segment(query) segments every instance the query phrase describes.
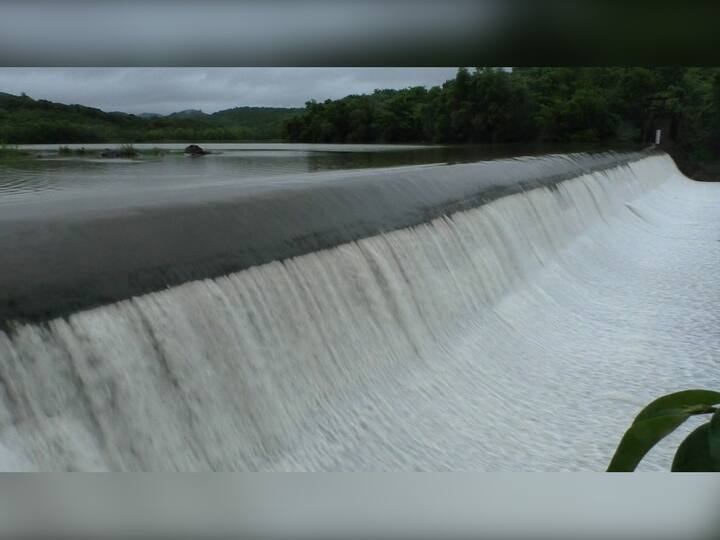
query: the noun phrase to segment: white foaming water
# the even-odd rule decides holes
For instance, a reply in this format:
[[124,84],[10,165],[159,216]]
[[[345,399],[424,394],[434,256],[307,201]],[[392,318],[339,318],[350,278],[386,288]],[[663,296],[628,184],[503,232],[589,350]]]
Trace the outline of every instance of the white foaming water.
[[[0,467],[51,469],[174,470],[602,470],[638,407],[664,392],[691,387],[718,388],[719,331],[720,185],[700,184],[684,179],[668,156],[656,156],[512,196],[432,222],[210,280],[191,283],[37,325],[18,326],[10,336],[0,332]],[[673,447],[690,426],[654,449],[641,468],[668,468]]]

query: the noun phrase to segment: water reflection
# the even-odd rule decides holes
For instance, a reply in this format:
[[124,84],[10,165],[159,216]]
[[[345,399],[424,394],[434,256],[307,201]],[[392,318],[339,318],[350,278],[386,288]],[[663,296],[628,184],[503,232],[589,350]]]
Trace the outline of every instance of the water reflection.
[[[154,188],[170,189],[207,184],[270,182],[272,178],[301,173],[348,169],[387,167],[436,163],[469,162],[512,156],[607,149],[588,145],[540,145],[426,146],[370,145],[240,144],[216,144],[202,145],[214,153],[197,159],[189,158],[182,154],[183,144],[137,144],[139,150],[159,148],[169,152],[163,155],[146,155],[141,159],[103,159],[94,154],[79,156],[65,156],[58,153],[59,145],[30,145],[23,147],[36,156],[31,159],[0,162],[0,203],[11,203],[20,199],[34,199],[52,197],[61,192],[66,196],[105,189],[109,194]],[[72,148],[84,148],[97,151],[110,145],[66,145]]]

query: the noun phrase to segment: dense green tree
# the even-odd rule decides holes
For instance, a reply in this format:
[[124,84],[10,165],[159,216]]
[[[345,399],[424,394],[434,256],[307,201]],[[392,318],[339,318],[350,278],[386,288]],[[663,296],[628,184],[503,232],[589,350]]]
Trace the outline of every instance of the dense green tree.
[[371,95],[352,96],[322,103],[308,102],[304,110],[286,121],[284,131],[286,140],[299,142],[486,143],[550,141],[554,142],[577,141],[589,142],[640,141],[653,103],[661,103],[665,114],[675,115],[678,122],[677,147],[687,155],[699,159],[720,158],[720,70],[713,68],[649,68],[645,67],[583,68],[517,68],[510,71],[494,68],[459,69],[455,78],[431,89],[377,90]]

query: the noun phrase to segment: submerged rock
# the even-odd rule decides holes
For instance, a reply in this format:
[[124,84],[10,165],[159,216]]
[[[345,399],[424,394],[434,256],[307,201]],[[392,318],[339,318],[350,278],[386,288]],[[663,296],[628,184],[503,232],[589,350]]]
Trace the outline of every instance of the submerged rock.
[[210,152],[205,150],[198,145],[194,144],[185,147],[184,153],[193,156],[199,156],[209,154]]

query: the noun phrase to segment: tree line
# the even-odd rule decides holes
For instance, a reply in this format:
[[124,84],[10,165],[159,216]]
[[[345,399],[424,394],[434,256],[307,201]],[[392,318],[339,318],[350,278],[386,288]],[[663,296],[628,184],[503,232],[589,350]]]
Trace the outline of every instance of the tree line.
[[144,142],[245,141],[282,140],[283,121],[298,109],[254,107],[240,107],[211,114],[206,114],[200,111],[186,111],[165,116],[153,115],[147,117],[118,112],[108,112],[79,105],[68,105],[42,100],[36,100],[24,94],[20,96],[0,93],[0,142],[10,144],[121,143]]
[[302,112],[286,120],[284,126],[285,139],[292,142],[321,143],[430,143],[450,144],[535,142],[641,142],[643,128],[652,107],[661,104],[662,114],[673,115],[678,119],[677,145],[697,159],[717,158],[720,131],[720,70],[713,68],[654,68],[650,67],[582,68],[557,68],[516,68],[509,70],[494,68],[459,69],[454,79],[434,88],[415,87],[399,90],[378,90],[368,95],[351,95],[337,100],[309,101]]

